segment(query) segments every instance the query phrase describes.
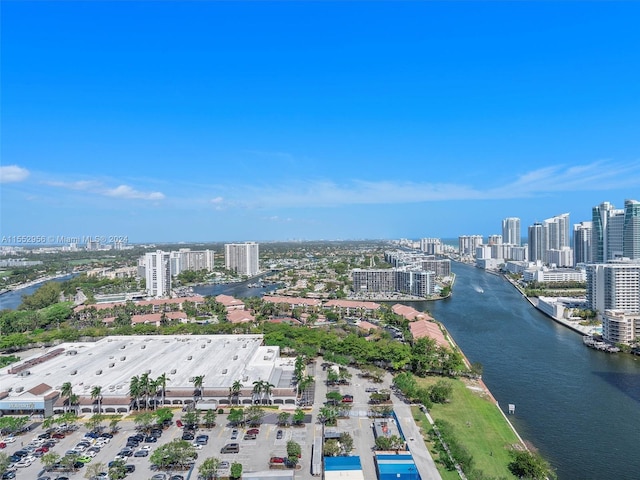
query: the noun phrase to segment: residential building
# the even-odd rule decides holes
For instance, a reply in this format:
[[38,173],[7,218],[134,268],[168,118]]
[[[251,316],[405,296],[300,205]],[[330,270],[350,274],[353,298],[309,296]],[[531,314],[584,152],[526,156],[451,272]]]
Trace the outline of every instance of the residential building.
[[483,237],[480,235],[464,235],[459,237],[459,255],[462,257],[471,257],[475,255],[476,248],[483,243]]
[[592,260],[592,227],[593,223],[590,221],[585,221],[574,225],[573,240],[574,261],[574,265],[582,263],[590,263]]
[[146,253],[144,257],[144,267],[147,292],[149,296],[160,297],[169,296],[171,291],[171,274],[170,253],[158,250],[155,252]]
[[213,271],[215,266],[214,257],[214,251],[210,250],[195,251],[188,248],[183,248],[176,251],[171,251],[171,269],[172,275],[177,275],[184,271],[197,271],[202,270]]
[[429,255],[439,255],[443,253],[443,246],[441,240],[438,238],[424,238],[420,240],[420,249],[424,252]]
[[518,246],[522,245],[521,244],[521,228],[520,219],[516,217],[507,217],[502,222],[502,238],[504,243],[511,244]]
[[544,259],[543,227],[542,223],[537,222],[528,227],[528,246],[529,250],[528,254],[529,260],[533,262],[545,260]]
[[602,335],[605,340],[613,343],[630,344],[640,337],[640,313],[629,314],[622,310],[606,310],[602,316]]
[[615,209],[613,205],[608,202],[604,202],[592,209],[592,263],[606,263],[615,259],[623,256],[623,238],[625,211],[621,209]]
[[640,202],[633,200],[625,200],[623,231],[623,257],[633,260],[640,259]]
[[242,275],[253,276],[259,273],[259,247],[258,243],[252,242],[245,242],[247,243],[235,244],[225,244],[225,268]]
[[640,313],[640,262],[621,262],[601,264],[591,264],[586,266],[587,280],[586,296],[590,309],[597,312],[600,318],[605,310],[620,310],[630,314]]

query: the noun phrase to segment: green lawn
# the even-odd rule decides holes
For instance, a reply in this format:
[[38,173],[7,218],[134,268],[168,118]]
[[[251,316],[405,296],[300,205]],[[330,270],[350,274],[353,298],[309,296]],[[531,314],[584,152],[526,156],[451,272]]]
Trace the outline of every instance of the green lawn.
[[[479,470],[491,478],[515,478],[509,471],[507,466],[511,459],[508,452],[509,447],[514,444],[519,444],[518,439],[495,404],[480,393],[470,389],[460,380],[451,380],[454,387],[451,402],[446,404],[434,404],[430,411],[431,417],[435,420],[441,419],[446,421],[452,425],[458,442],[464,446],[474,458],[474,469]],[[422,427],[425,432],[430,428],[425,416],[415,407],[413,416],[423,421]],[[444,480],[458,478],[456,472],[448,472],[442,468],[441,473]],[[438,379],[434,378],[417,379],[422,387],[435,383]]]

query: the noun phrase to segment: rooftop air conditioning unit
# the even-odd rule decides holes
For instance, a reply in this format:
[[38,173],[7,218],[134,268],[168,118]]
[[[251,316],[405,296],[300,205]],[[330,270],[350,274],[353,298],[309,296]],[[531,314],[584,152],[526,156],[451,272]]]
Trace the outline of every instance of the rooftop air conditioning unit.
[[145,349],[146,347],[147,346],[143,344],[142,346],[141,344],[141,349]]
[[72,375],[73,375],[77,374],[77,370],[73,370],[69,373]]
[[126,356],[124,356],[120,357],[121,362],[122,361],[125,361],[126,360]]
[[18,387],[16,387],[15,391],[18,393],[23,391],[24,389],[24,387],[20,386]]
[[234,355],[233,360],[237,360],[238,359],[238,355]]
[[176,369],[172,369],[170,372],[170,374],[174,374],[178,371]]
[[115,365],[115,363],[110,363],[109,366],[109,368],[113,368]]
[[96,373],[96,375],[100,375],[102,374],[102,370],[97,370]]
[[222,372],[222,374],[227,374],[228,372],[228,370],[227,369],[223,369]]
[[191,355],[187,357],[187,360],[192,360],[192,356]]

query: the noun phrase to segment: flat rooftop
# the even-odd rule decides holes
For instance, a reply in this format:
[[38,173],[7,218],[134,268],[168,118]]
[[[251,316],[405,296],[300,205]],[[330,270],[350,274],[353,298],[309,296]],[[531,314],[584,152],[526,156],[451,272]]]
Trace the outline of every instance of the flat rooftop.
[[[89,395],[93,385],[102,387],[102,397],[127,395],[131,378],[148,372],[151,378],[155,379],[164,373],[168,377],[167,389],[194,388],[190,380],[193,376],[204,375],[204,388],[229,388],[238,379],[247,388],[256,380],[266,380],[278,386],[284,378],[281,366],[293,362],[288,359],[279,360],[279,347],[263,346],[263,335],[170,335],[164,336],[113,336],[94,342],[72,342],[41,350],[38,354],[0,370],[0,384],[3,391],[11,390],[8,396],[18,399],[29,390],[43,383],[58,391],[64,382],[71,382],[75,394]],[[43,362],[27,367],[28,375],[10,374],[9,369],[18,366],[25,361],[38,358],[55,349],[65,349],[62,353]]]

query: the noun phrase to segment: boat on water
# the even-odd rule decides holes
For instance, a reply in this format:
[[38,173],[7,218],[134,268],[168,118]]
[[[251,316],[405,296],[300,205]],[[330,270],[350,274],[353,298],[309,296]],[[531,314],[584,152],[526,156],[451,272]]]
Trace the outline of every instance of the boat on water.
[[583,343],[587,346],[591,348],[609,353],[616,353],[620,352],[620,348],[616,347],[616,346],[598,339],[590,335],[584,335],[583,338]]

